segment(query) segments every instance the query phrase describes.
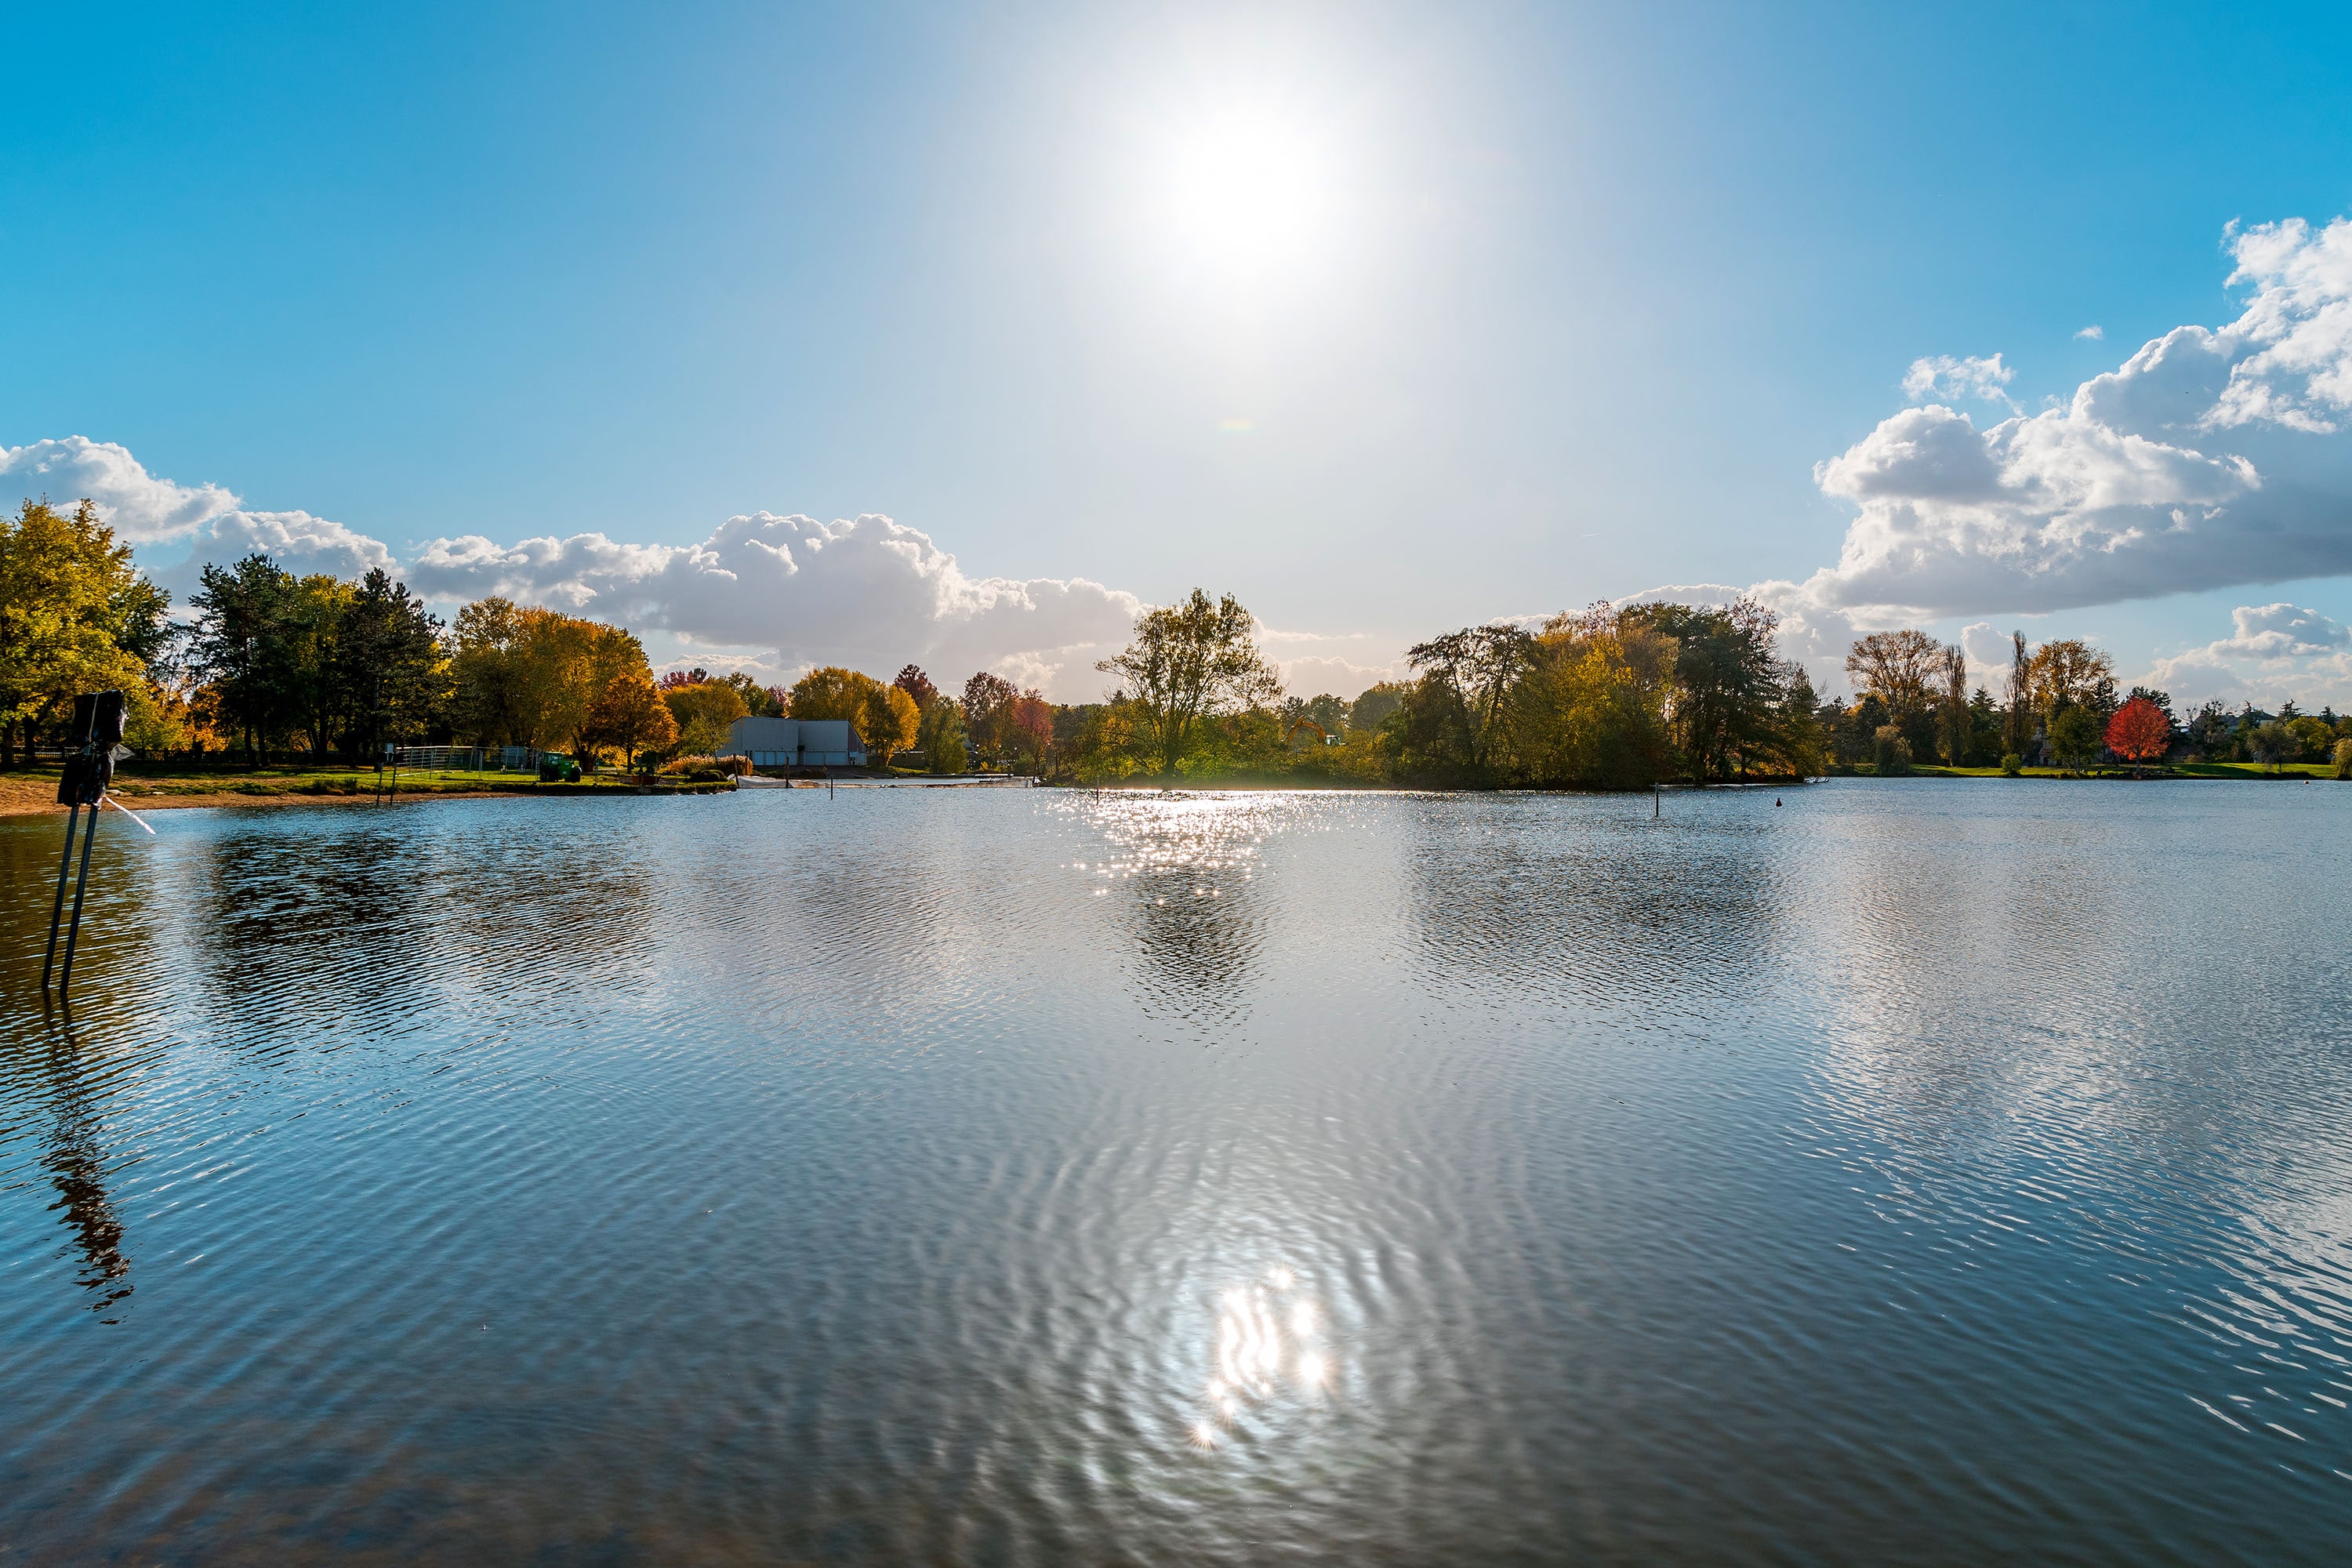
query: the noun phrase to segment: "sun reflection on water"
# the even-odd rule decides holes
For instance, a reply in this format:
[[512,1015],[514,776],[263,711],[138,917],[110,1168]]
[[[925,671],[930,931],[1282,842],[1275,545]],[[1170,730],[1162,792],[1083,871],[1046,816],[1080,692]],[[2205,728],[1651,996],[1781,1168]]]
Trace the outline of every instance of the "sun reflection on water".
[[1206,1415],[1192,1426],[1189,1438],[1197,1447],[1213,1448],[1248,1415],[1286,1394],[1313,1394],[1328,1386],[1332,1373],[1329,1353],[1318,1342],[1320,1318],[1314,1302],[1304,1296],[1295,1270],[1277,1266],[1257,1280],[1226,1289],[1219,1294],[1213,1329],[1212,1372],[1202,1394]]

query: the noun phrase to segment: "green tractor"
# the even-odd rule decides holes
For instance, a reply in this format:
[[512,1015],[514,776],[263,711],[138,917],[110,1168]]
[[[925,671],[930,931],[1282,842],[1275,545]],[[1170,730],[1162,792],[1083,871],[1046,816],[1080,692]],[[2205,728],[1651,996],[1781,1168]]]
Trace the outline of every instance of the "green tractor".
[[539,780],[543,783],[579,783],[581,776],[581,770],[577,762],[561,753],[546,752],[541,754],[539,765]]

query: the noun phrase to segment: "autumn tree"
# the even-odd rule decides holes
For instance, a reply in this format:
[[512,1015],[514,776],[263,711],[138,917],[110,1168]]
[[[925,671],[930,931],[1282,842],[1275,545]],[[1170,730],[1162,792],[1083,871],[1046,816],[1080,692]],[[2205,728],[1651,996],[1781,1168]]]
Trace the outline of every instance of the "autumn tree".
[[1937,715],[1942,733],[1943,749],[1948,764],[1954,767],[1966,766],[1973,723],[1967,686],[1967,658],[1964,649],[1957,644],[1942,649],[1941,689]]
[[614,678],[591,705],[583,749],[593,752],[609,746],[622,752],[625,771],[635,772],[640,752],[666,751],[677,742],[679,726],[646,672],[629,672]]
[[918,665],[908,663],[897,675],[893,683],[908,694],[916,705],[919,714],[940,695],[936,686]]
[[170,599],[136,571],[130,546],[119,544],[88,500],[67,514],[42,501],[26,500],[13,519],[0,514],[0,767],[14,763],[13,733],[21,734],[25,761],[31,763],[36,728],[60,714],[78,692],[138,686],[152,669],[159,673],[173,633],[163,616]]
[[2135,696],[2118,709],[2105,728],[2105,742],[2106,748],[2119,757],[2137,764],[2160,760],[2170,748],[2172,725],[2161,708],[2146,697]]
[[2045,719],[2053,718],[2058,710],[2071,705],[2090,709],[2101,723],[2114,706],[2114,665],[2110,656],[2081,639],[2068,638],[2047,641],[2034,650],[2030,668],[2033,703]]
[[1945,649],[1927,635],[1914,628],[1871,633],[1853,643],[1844,668],[1860,691],[1879,697],[1898,728],[1923,712],[1944,685]]
[[987,670],[974,673],[962,688],[961,705],[962,723],[969,746],[983,758],[992,759],[1005,749],[1005,719],[1020,690],[1010,681]]
[[1600,605],[1581,616],[1556,616],[1532,641],[1525,673],[1509,696],[1497,756],[1516,780],[1546,785],[1617,788],[1646,787],[1674,773],[1674,754],[1668,714],[1678,645],[1644,621],[1624,621]]
[[2001,742],[2004,753],[2023,755],[2033,736],[2032,670],[2027,642],[2021,631],[2011,632],[2012,659],[2007,679]]
[[1190,751],[1203,721],[1269,704],[1281,695],[1280,678],[1255,643],[1255,619],[1230,594],[1213,603],[1198,587],[1180,605],[1146,611],[1136,622],[1133,640],[1120,655],[1099,662],[1097,669],[1118,678],[1121,694],[1133,704],[1133,717],[1162,774],[1172,775]]
[[718,755],[728,747],[733,721],[747,715],[748,707],[741,690],[731,682],[712,679],[699,670],[688,673],[704,677],[673,682],[666,676],[660,693],[678,728],[678,749],[690,755]]
[[1032,772],[1045,772],[1053,740],[1054,727],[1053,709],[1039,691],[1034,689],[1024,692],[1004,707],[1000,725],[1003,749]]
[[1456,754],[1471,780],[1485,779],[1492,766],[1505,701],[1532,656],[1536,639],[1526,629],[1509,623],[1500,622],[1453,631],[1410,647],[1405,656],[1408,665],[1423,673],[1417,715],[1427,732],[1422,748],[1432,755]]
[[869,755],[878,757],[880,766],[888,767],[895,752],[914,744],[919,735],[921,716],[911,695],[901,686],[895,683],[887,687],[877,684],[867,694],[856,726]]
[[798,720],[841,720],[856,725],[863,719],[868,699],[881,685],[871,677],[842,667],[824,667],[811,670],[792,687],[788,702],[789,716]]

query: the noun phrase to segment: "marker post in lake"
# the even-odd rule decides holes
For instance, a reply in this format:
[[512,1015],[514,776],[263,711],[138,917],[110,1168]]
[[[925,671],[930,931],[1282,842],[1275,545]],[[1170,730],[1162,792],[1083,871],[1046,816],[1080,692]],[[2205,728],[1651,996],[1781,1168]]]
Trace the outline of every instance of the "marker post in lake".
[[43,991],[48,990],[51,969],[58,956],[58,939],[81,807],[89,806],[90,821],[82,831],[82,852],[58,987],[61,996],[68,985],[83,906],[96,826],[124,728],[124,697],[121,690],[77,695],[68,742],[76,748],[68,754],[60,776],[58,801],[69,806],[68,831],[53,907],[52,922],[43,972]]

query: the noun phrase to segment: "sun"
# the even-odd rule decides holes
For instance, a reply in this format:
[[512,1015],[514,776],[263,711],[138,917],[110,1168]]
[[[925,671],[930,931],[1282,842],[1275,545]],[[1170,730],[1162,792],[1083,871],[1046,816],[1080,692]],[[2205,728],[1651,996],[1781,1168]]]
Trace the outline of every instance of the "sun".
[[1271,110],[1228,108],[1192,117],[1166,128],[1162,165],[1158,172],[1158,239],[1172,257],[1194,268],[1235,279],[1273,279],[1307,270],[1328,248],[1335,223],[1339,171],[1325,139],[1303,118]]

